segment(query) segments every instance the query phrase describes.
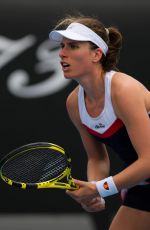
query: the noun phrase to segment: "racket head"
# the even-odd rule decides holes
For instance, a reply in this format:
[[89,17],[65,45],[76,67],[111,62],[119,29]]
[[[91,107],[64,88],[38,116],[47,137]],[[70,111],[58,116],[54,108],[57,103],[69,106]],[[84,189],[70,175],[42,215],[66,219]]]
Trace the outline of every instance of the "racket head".
[[19,187],[24,189],[28,189],[33,188],[33,189],[48,188],[52,188],[69,189],[74,190],[78,188],[74,183],[72,179],[71,172],[71,160],[69,156],[68,156],[63,148],[55,144],[46,142],[37,142],[35,143],[31,143],[20,147],[12,151],[3,158],[0,162],[0,175],[3,180],[10,185]]

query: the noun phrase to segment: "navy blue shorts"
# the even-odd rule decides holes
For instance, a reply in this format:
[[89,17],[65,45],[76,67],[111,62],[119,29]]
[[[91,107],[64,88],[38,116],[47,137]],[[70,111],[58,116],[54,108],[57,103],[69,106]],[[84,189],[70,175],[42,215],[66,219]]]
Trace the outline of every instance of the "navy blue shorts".
[[122,205],[137,209],[150,212],[150,184],[146,184],[148,185],[138,185],[127,190],[126,194],[124,196],[122,203]]

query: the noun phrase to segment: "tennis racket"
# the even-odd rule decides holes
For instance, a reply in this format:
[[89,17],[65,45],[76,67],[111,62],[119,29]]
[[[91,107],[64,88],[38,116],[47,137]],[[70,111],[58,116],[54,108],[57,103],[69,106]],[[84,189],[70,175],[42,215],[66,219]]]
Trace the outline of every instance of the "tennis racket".
[[79,188],[75,184],[72,179],[71,172],[71,158],[66,154],[64,149],[57,145],[51,143],[43,142],[36,142],[38,143],[33,143],[22,146],[12,151],[7,155],[0,161],[0,177],[8,184],[14,186],[24,189],[28,189],[33,188],[33,189],[52,188],[66,189],[75,190]]

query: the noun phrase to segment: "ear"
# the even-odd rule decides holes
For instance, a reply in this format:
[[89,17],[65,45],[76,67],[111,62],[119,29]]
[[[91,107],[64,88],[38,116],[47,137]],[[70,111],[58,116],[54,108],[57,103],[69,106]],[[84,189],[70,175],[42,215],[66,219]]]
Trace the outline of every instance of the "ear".
[[99,48],[96,49],[92,52],[94,52],[93,55],[93,59],[92,60],[94,63],[99,62],[102,57],[103,54],[101,49]]

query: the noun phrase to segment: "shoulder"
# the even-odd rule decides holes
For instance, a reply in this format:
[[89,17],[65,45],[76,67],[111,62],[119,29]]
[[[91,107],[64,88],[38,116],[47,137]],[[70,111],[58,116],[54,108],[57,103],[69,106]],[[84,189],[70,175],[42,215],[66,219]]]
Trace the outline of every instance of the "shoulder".
[[129,98],[132,94],[133,97],[136,93],[136,97],[143,97],[145,92],[149,92],[148,91],[144,85],[134,78],[133,77],[123,73],[119,72],[115,73],[112,79],[112,86],[111,84],[112,90],[112,96],[117,99],[117,98],[124,97],[121,99],[125,98]]
[[78,105],[78,96],[79,86],[77,86],[68,96],[66,102],[66,106],[68,111],[69,110],[70,111],[75,109]]
[[[144,85],[137,80],[131,76],[124,73],[118,72],[116,72],[113,77],[112,80],[112,88],[114,92],[114,93],[118,94],[117,93],[125,92],[123,91],[129,90],[133,91],[134,90],[139,90],[137,89],[141,90],[146,89]],[[117,92],[116,90],[117,88]]]
[[79,86],[77,86],[69,95],[67,98],[66,103],[66,105],[67,111],[71,120],[75,126],[79,129],[79,128],[81,125],[80,117],[79,115],[78,102],[78,98]]
[[139,109],[143,107],[144,109],[145,97],[145,96],[148,91],[143,84],[142,84],[137,80],[130,76],[126,74],[118,72],[119,73],[114,74],[113,79],[112,77],[111,93],[113,104],[113,105],[118,116],[118,117],[123,114],[128,114],[129,111],[131,111],[136,108],[137,110],[137,105],[139,105]]

